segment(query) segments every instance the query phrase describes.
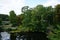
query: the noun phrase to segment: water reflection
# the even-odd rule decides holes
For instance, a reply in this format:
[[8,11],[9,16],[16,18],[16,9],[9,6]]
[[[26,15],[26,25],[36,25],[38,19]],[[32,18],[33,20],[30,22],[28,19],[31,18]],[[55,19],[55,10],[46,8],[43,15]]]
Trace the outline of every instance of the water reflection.
[[7,32],[1,32],[1,40],[10,40],[10,34]]
[[[32,34],[32,38],[31,35],[28,36],[27,34],[18,34],[18,33],[17,34],[14,33],[14,34],[8,33],[8,32],[0,32],[0,40],[35,40],[36,39],[36,40],[40,40],[40,39],[45,40],[43,38],[45,38],[46,37],[44,33],[38,33],[38,34],[37,33]],[[42,37],[40,38],[40,37]],[[36,35],[37,34],[37,35]],[[40,35],[39,34],[40,34]],[[43,35],[43,36],[42,36]],[[47,38],[46,38],[47,39]]]
[[16,40],[26,40],[26,38],[24,38],[24,35],[20,36],[18,35],[16,38]]
[[[7,32],[1,32],[0,35],[0,40],[10,40],[10,34]],[[16,40],[24,40],[22,39],[23,37],[22,35],[21,38],[18,34],[16,37]],[[25,38],[25,40],[26,40],[26,39]]]

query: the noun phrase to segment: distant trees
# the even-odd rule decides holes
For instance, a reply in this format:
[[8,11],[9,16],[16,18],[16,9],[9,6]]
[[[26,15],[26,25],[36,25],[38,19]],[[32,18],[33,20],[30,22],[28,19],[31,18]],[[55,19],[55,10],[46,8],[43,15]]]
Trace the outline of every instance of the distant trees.
[[8,21],[9,20],[9,16],[4,14],[0,14],[0,19],[1,17],[2,21]]
[[0,27],[2,24],[2,19],[0,17]]
[[5,21],[8,21],[9,20],[9,16],[4,14],[0,14],[0,32],[4,31],[3,24],[5,24],[1,22]]

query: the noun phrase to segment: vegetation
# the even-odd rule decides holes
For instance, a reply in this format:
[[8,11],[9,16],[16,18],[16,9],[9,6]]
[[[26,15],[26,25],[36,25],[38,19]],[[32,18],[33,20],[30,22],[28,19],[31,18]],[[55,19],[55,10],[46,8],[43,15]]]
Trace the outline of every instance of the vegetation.
[[[9,21],[10,21],[14,28],[16,26],[18,27],[14,30],[13,28],[13,30],[9,29],[9,31],[12,30],[10,31],[17,32],[43,32],[47,34],[48,35],[48,39],[49,38],[52,40],[60,40],[59,34],[60,36],[59,32],[60,34],[60,4],[59,4],[54,7],[56,8],[52,8],[52,6],[45,7],[42,5],[37,5],[37,6],[33,8],[29,8],[29,6],[26,6],[22,7],[21,12],[22,10],[22,14],[20,15],[16,15],[14,11],[10,11]],[[0,25],[1,23],[1,18],[0,20]],[[3,20],[3,19],[2,18],[2,20]],[[42,34],[42,36],[43,36],[43,35]],[[29,40],[29,39],[28,38],[28,40]]]
[[14,11],[10,11],[10,16],[9,17],[10,21],[13,25],[11,26],[15,27],[17,24],[18,26],[17,21],[17,17]]

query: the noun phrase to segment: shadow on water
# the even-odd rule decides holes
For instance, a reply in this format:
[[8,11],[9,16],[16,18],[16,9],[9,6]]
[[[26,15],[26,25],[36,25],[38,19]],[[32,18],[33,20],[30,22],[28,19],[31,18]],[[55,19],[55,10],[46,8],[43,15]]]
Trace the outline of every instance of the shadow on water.
[[[11,40],[17,40],[15,39],[20,40],[50,40],[47,38],[47,34],[43,32],[21,32],[17,34],[11,33]],[[16,37],[16,35],[17,35],[17,36]]]
[[1,32],[0,35],[0,40],[48,40],[47,35],[46,33],[42,32],[27,32],[15,33],[11,33],[5,32]]

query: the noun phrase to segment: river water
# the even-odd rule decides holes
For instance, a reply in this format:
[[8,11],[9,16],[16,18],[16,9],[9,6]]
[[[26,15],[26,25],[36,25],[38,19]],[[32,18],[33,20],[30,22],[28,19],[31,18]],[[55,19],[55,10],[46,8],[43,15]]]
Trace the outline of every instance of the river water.
[[[12,40],[10,39],[10,33],[7,32],[0,32],[0,40]],[[20,34],[20,38],[19,35],[16,36],[16,40],[27,40],[27,38],[24,35],[21,36]],[[31,38],[31,40],[34,40]],[[38,34],[37,35],[38,35],[37,37],[39,36]],[[43,35],[45,35],[43,34]],[[40,35],[42,37],[42,36]],[[44,38],[45,36],[43,38]]]
[[10,40],[10,34],[7,32],[1,32],[0,35],[0,39],[3,40]]
[[[10,40],[10,34],[7,32],[1,32],[0,35],[0,40]],[[20,39],[19,38],[19,35],[18,37],[17,35],[16,40],[23,40],[23,39],[20,38]]]

